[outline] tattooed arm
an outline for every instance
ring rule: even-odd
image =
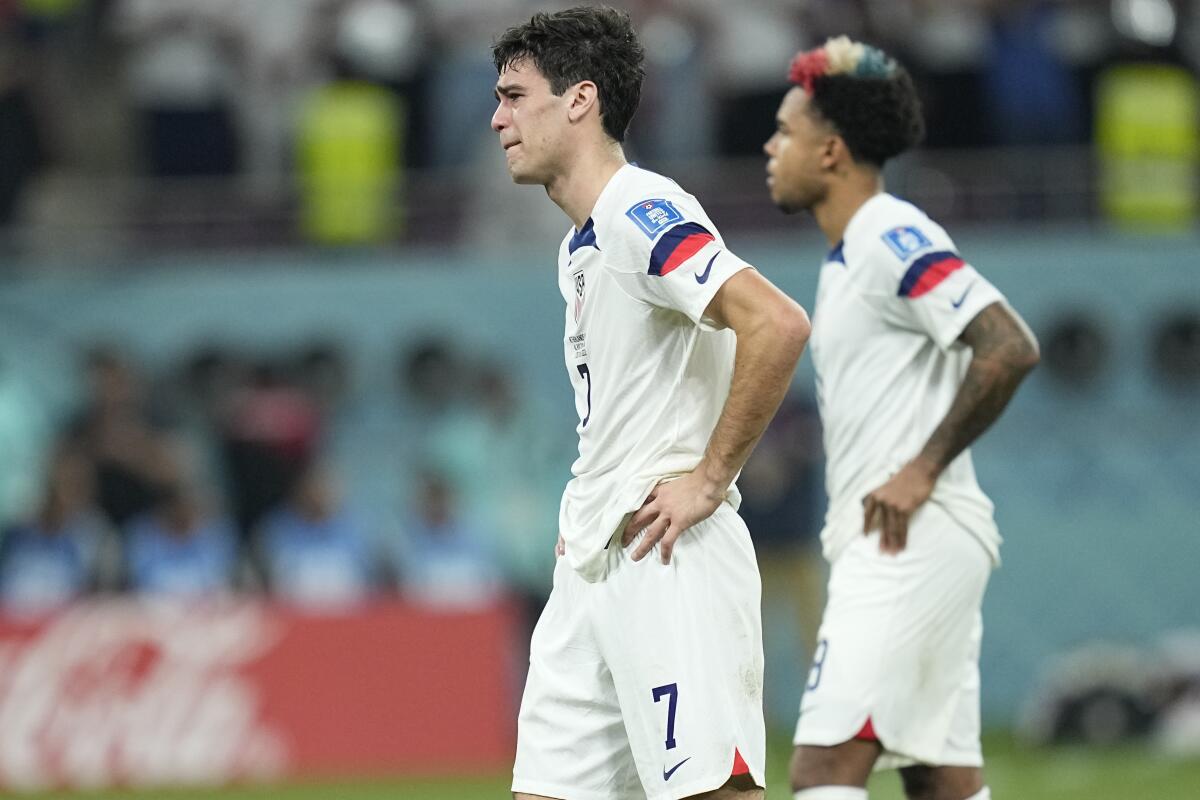
[[[986,307],[967,325],[959,339],[973,349],[972,359],[952,405],[919,454],[886,482],[864,498],[864,533],[881,527],[881,551],[896,553],[905,547],[909,517],[928,499],[941,472],[1000,416],[1023,378],[1038,364],[1039,356],[1036,341],[1026,325],[1012,309],[998,302]]]

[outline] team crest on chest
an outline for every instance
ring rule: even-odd
[[[580,268],[572,274],[575,291],[574,306],[574,319],[577,324],[580,319],[584,302],[585,288],[584,270]]]

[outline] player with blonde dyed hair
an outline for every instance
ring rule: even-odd
[[[786,214],[809,210],[832,247],[821,268],[811,341],[825,441],[829,506],[821,543],[831,566],[827,603],[800,711],[791,774],[796,800],[864,800],[871,769],[898,767],[910,800],[986,800],[980,743],[978,663],[982,598],[1001,545],[990,502],[976,481],[968,446],[995,421],[1039,356],[1035,340],[999,291],[964,260],[946,232],[916,207],[885,192],[881,169],[888,160],[917,144],[924,134],[920,105],[908,74],[898,62],[874,47],[840,37],[792,60],[789,89],[777,113],[777,130],[765,146],[771,198]]]

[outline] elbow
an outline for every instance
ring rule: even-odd
[[[1021,363],[1023,374],[1027,375],[1035,369],[1040,362],[1040,353],[1035,349],[1031,349],[1028,355]]]
[[[980,361],[990,361],[1004,381],[1015,386],[1023,381],[1034,369],[1040,361],[1040,357],[1036,348],[1022,347],[1011,349],[990,359],[985,358]]]
[[[1023,379],[1037,367],[1040,362],[1040,352],[1035,342],[1031,341],[1027,341],[1024,347],[1021,348],[1014,359],[1014,367]]]
[[[774,318],[775,337],[781,348],[794,353],[797,359],[803,351],[811,334],[811,323],[805,310],[798,304],[788,298],[776,311]]]

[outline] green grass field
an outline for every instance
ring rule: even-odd
[[[1134,748],[1097,751],[1071,748],[1030,750],[1004,735],[989,735],[985,741],[988,781],[996,800],[1197,800],[1200,796],[1200,759],[1182,760],[1168,759]],[[488,800],[508,797],[508,775],[498,775],[491,779],[459,780],[372,780],[204,790],[170,790],[22,795],[27,800],[239,800]],[[782,747],[772,751],[768,774],[768,800],[791,800],[787,784],[787,738],[775,737]],[[896,773],[883,773],[874,778],[869,789],[872,800],[902,800]]]

